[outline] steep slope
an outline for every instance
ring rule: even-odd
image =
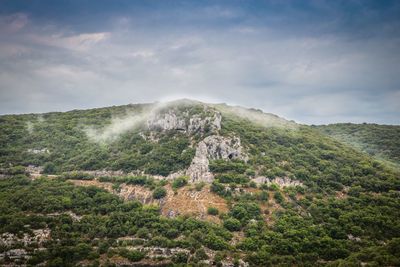
[[[378,159],[390,161],[400,167],[400,126],[388,125],[366,124],[358,124],[344,123],[342,124],[336,124],[317,126],[316,128],[322,132],[330,136],[365,152]]]
[[[3,178],[0,182],[0,213],[3,261],[36,264],[46,261],[49,265],[104,264],[131,265],[135,264],[150,265],[177,263],[267,266],[272,265],[359,265],[367,263],[384,266],[400,264],[399,248],[400,244],[400,176],[398,171],[312,127],[297,124],[257,110],[185,100],[168,103],[144,104],[59,113],[0,116],[0,164]],[[19,238],[26,233],[34,234],[33,230],[45,231],[47,243],[27,241],[20,251]]]

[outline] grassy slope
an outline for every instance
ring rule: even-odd
[[[335,124],[320,126],[316,127],[319,131],[345,143],[353,146],[381,160],[385,160],[395,164],[399,167],[400,165],[400,126],[371,124],[357,124],[345,123],[343,124]]]

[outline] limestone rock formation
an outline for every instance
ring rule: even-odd
[[[194,115],[189,118],[189,114],[186,113],[178,115],[174,110],[170,110],[165,113],[159,113],[151,117],[147,122],[147,126],[149,130],[154,131],[162,131],[175,130],[184,132],[189,134],[193,134],[198,132],[203,133],[210,131],[213,133],[217,133],[221,128],[221,115],[219,112],[215,112],[212,116],[201,117],[200,115]]]
[[[213,178],[213,174],[209,170],[209,160],[224,159],[228,160],[235,159],[247,160],[247,156],[242,152],[242,148],[240,138],[236,137],[230,138],[216,135],[212,135],[207,137],[199,143],[196,149],[196,153],[186,173],[190,178],[190,182],[212,182]]]
[[[276,184],[280,187],[299,186],[304,186],[303,183],[297,180],[293,180],[287,177],[277,177],[273,179],[268,178],[263,176],[260,176],[255,178],[252,180],[258,184],[265,184],[265,182],[268,186],[272,184]]]

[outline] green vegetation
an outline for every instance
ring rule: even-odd
[[[343,123],[339,124],[334,124],[315,127],[323,133],[333,137],[338,140],[342,141],[355,147],[379,159],[383,159],[394,163],[400,166],[400,126],[371,124],[360,124]]]
[[[189,177],[184,176],[180,176],[182,177],[175,178],[172,183],[172,187],[175,189],[182,187],[186,185],[187,185]]]
[[[209,207],[207,210],[207,213],[210,215],[214,215],[214,216],[219,214],[219,210],[217,208],[213,207]]]
[[[189,249],[197,249],[203,246],[215,249],[224,249],[228,247],[227,241],[232,237],[228,231],[216,225],[189,218],[180,217],[175,219],[162,218],[157,207],[145,206],[138,202],[134,201],[123,202],[120,198],[96,187],[77,187],[67,182],[43,178],[32,181],[23,176],[15,176],[11,179],[0,180],[0,233],[12,233],[16,234],[31,233],[33,229],[39,229],[50,228],[52,239],[47,242],[46,246],[48,250],[44,252],[36,251],[28,262],[33,265],[48,261],[47,265],[68,266],[74,266],[79,261],[85,259],[98,259],[100,254],[108,253],[111,257],[114,252],[132,261],[138,261],[146,256],[142,252],[127,250],[123,248],[115,250],[118,246],[115,238],[132,235],[145,239],[143,244],[155,244],[159,246],[172,248],[177,247]],[[83,217],[78,221],[72,219],[66,212],[71,211]],[[36,245],[32,243],[32,247],[27,246],[27,250],[34,249]],[[58,212],[58,216],[51,216],[47,214]],[[182,260],[183,255],[174,260]],[[179,240],[175,240],[178,236],[182,236]],[[6,247],[2,247],[3,252]]]
[[[153,197],[156,199],[160,199],[166,196],[167,194],[167,193],[166,189],[162,187],[160,187],[156,188],[153,192]]]
[[[114,255],[133,262],[148,259],[149,254],[139,249],[155,247],[183,249],[170,256],[168,264],[195,265],[208,258],[208,249],[213,250],[214,262],[219,263],[230,257],[237,265],[239,257],[253,266],[362,266],[400,266],[400,171],[397,164],[390,166],[369,155],[398,163],[398,126],[360,125],[341,125],[313,127],[299,125],[290,127],[265,127],[231,113],[223,113],[221,135],[239,137],[248,160],[210,160],[210,169],[216,177],[210,186],[210,191],[222,197],[230,210],[223,212],[211,206],[204,213],[219,217],[200,216],[220,223],[205,222],[187,215],[167,218],[160,215],[160,207],[142,204],[136,201],[126,201],[97,187],[78,187],[65,180],[95,180],[109,183],[117,192],[121,184],[142,186],[152,190],[154,199],[163,199],[167,193],[164,187],[167,183],[176,191],[188,183],[188,177],[182,176],[171,181],[154,179],[150,174],[165,175],[186,169],[192,160],[197,142],[210,133],[188,135],[177,130],[150,133],[142,125],[106,142],[94,142],[85,132],[85,125],[101,129],[111,124],[112,116],[123,116],[127,113],[140,113],[145,106],[138,105],[38,115],[0,116],[0,170],[4,176],[0,181],[0,233],[11,233],[21,237],[25,234],[33,235],[35,229],[51,229],[51,238],[43,244],[46,250],[35,250],[35,244],[25,246],[21,243],[0,247],[0,252],[23,247],[32,255],[27,264],[34,265],[45,263],[50,266],[74,266],[84,259],[94,265],[105,259],[111,261]],[[272,180],[278,177],[298,182],[297,186],[282,186],[276,180],[267,184],[258,184],[252,178],[263,176]],[[183,114],[205,116],[210,110],[194,105],[176,107]],[[105,169],[133,172],[125,175],[96,177],[83,171]],[[48,177],[29,179],[25,167],[31,164],[43,167]],[[208,187],[202,182],[188,187],[188,194],[208,194]],[[360,152],[359,147],[370,154]]]
[[[87,110],[78,110],[62,113],[55,113],[0,116],[0,163],[0,167],[7,167],[9,163],[16,165],[27,165],[31,164],[44,166],[44,173],[52,174],[76,170],[95,170],[102,169],[123,170],[127,172],[138,170],[143,170],[150,174],[167,175],[188,166],[194,155],[194,149],[189,148],[189,138],[179,132],[160,134],[157,145],[139,134],[144,126],[121,134],[118,138],[114,138],[107,142],[97,142],[89,138],[86,132],[88,126],[100,130],[110,125],[113,117],[122,117],[128,114],[140,114],[146,106],[142,105],[128,105],[116,107]]]

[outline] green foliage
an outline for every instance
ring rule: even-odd
[[[230,161],[226,160],[215,160],[210,162],[209,167],[211,172],[216,173],[223,173],[228,172],[237,174],[241,174],[245,173],[248,167],[245,163],[241,161],[231,160]]]
[[[213,207],[208,207],[207,212],[209,215],[213,215],[215,216],[219,214],[219,210],[217,208]]]
[[[277,203],[282,204],[284,202],[284,198],[281,192],[280,191],[276,191],[274,194],[274,199],[275,199]]]
[[[166,189],[162,187],[160,187],[156,188],[153,192],[153,198],[158,199],[164,198],[167,194],[167,193]]]
[[[43,169],[43,173],[48,174],[53,174],[57,172],[57,169],[54,163],[50,162],[46,162],[48,163],[45,163]]]
[[[189,137],[179,133],[160,133],[159,142],[155,143],[142,137],[137,130],[128,131],[115,138],[99,143],[89,138],[85,130],[88,126],[100,131],[110,124],[113,117],[124,116],[128,113],[134,114],[143,111],[144,105],[128,105],[116,107],[85,110],[78,110],[61,113],[48,113],[40,115],[33,114],[23,115],[12,115],[0,116],[0,144],[0,167],[10,164],[26,166],[30,164],[45,166],[44,173],[51,174],[76,170],[93,170],[106,169],[123,170],[127,172],[141,170],[151,174],[166,175],[188,167],[194,155],[195,150],[189,147]],[[30,152],[31,150],[44,151],[36,153]]]
[[[208,256],[203,248],[198,249],[195,253],[195,256],[196,260],[207,260],[208,258]]]
[[[321,132],[353,146],[379,159],[384,159],[392,162],[398,165],[400,164],[400,126],[388,125],[366,124],[367,123],[361,124],[342,123],[340,124],[334,124],[315,127]]]
[[[145,255],[136,251],[116,250],[112,248],[116,246],[113,240],[128,235],[134,235],[138,238],[143,238],[140,244],[173,247],[179,246],[183,248],[205,246],[215,249],[225,249],[229,247],[227,242],[232,236],[220,226],[191,218],[184,218],[168,219],[161,217],[158,208],[144,206],[137,202],[126,202],[102,189],[94,187],[76,187],[70,183],[54,179],[37,179],[32,181],[24,177],[15,176],[11,179],[0,180],[0,234],[7,232],[16,234],[29,233],[34,229],[50,228],[52,237],[46,244],[48,251],[44,254],[40,252],[36,253],[29,263],[36,265],[45,261],[53,265],[76,265],[78,261],[85,259],[94,260],[99,254],[108,253],[113,254],[117,253],[132,261],[141,260]],[[66,212],[71,211],[83,217],[79,220],[74,220]],[[183,262],[185,258],[181,255],[176,261]],[[45,215],[54,212],[60,214],[56,216]],[[181,237],[181,241],[174,241],[179,236]],[[195,233],[197,235],[195,239],[191,236]],[[133,245],[139,243],[131,241]],[[98,247],[94,252],[93,247]]]
[[[144,258],[146,254],[145,253],[138,250],[134,250],[122,249],[117,253],[120,255],[123,257],[124,257],[133,262],[135,262],[139,261]]]
[[[74,266],[84,259],[96,266],[99,257],[119,255],[136,262],[146,256],[139,251],[125,250],[127,246],[160,246],[168,248],[181,247],[191,252],[176,254],[171,260],[175,265],[196,264],[201,258],[203,247],[216,251],[215,262],[220,264],[224,258],[236,259],[239,254],[253,266],[359,266],[363,264],[374,266],[399,266],[400,173],[398,167],[398,126],[357,125],[274,127],[263,127],[233,114],[223,113],[221,136],[239,136],[249,160],[245,162],[236,160],[211,160],[210,169],[216,176],[210,187],[211,191],[225,198],[231,210],[226,214],[220,214],[223,226],[198,220],[189,216],[167,218],[160,216],[160,207],[144,205],[135,201],[126,202],[102,189],[91,187],[76,187],[62,180],[69,179],[94,179],[82,171],[104,169],[129,171],[143,171],[150,174],[166,175],[188,167],[194,155],[196,143],[209,133],[189,135],[175,131],[156,132],[156,142],[146,128],[141,126],[105,142],[95,142],[85,133],[86,125],[101,130],[112,122],[112,117],[143,111],[144,105],[129,106],[36,115],[0,116],[0,172],[6,176],[0,182],[0,233],[31,234],[34,229],[50,228],[52,239],[45,243],[46,251],[34,250],[34,246],[28,246],[28,251],[35,251],[29,261],[29,265]],[[111,182],[116,190],[122,183],[144,186],[153,190],[154,198],[165,197],[165,181],[159,181],[147,176],[98,177],[99,182]],[[257,188],[250,178],[260,175],[270,178],[283,177],[301,181],[304,186],[281,189],[278,185],[261,185]],[[31,164],[44,167],[47,174],[65,173],[57,179],[40,178],[33,180],[26,178],[25,167]],[[200,105],[181,105],[176,110],[205,117],[208,111]],[[244,231],[244,238],[236,245],[229,245],[233,235],[230,231]],[[186,184],[185,178],[177,178],[171,185],[176,189]],[[272,194],[278,205],[268,207],[268,192]],[[390,169],[386,162],[378,162],[360,149],[377,158],[393,161]],[[132,236],[133,240],[115,241],[125,236]],[[80,216],[78,221],[72,218],[70,211]],[[201,191],[205,184],[197,184],[196,190]],[[215,209],[207,213],[216,215]],[[356,147],[347,146],[343,141]],[[340,142],[328,136],[336,137]]]
[[[205,182],[200,182],[195,184],[195,188],[197,191],[201,191],[204,186],[205,186]]]
[[[87,173],[82,172],[78,172],[74,171],[74,172],[63,173],[60,177],[62,179],[82,180],[93,180],[94,178],[94,176]]]
[[[224,220],[224,227],[230,231],[239,231],[241,228],[241,223],[238,219],[232,218],[226,218],[228,219]]]
[[[258,204],[257,203],[249,202],[239,202],[230,209],[229,215],[239,220],[242,224],[246,224],[249,220],[254,219],[256,220],[261,218],[260,217],[261,212]]]
[[[211,185],[210,190],[215,193],[221,196],[228,196],[230,195],[230,191],[226,189],[224,185],[216,181],[214,181]]]
[[[222,173],[224,174],[219,174],[215,176],[215,180],[216,179],[221,183],[230,183],[241,184],[245,184],[249,182],[251,180],[246,176],[241,174],[229,173]]]
[[[182,177],[175,178],[172,183],[172,187],[175,189],[182,187],[186,185],[187,185],[189,178],[190,177],[184,176],[180,176]]]

